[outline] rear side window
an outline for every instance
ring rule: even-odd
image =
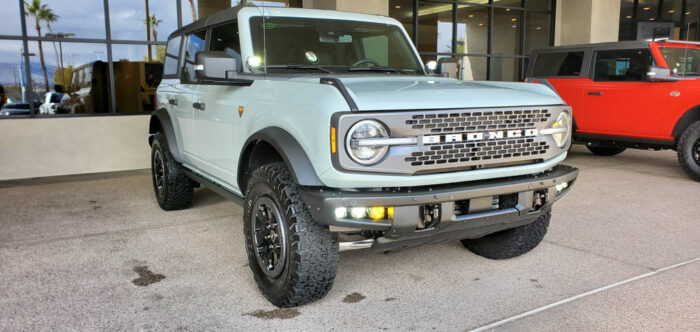
[[[584,57],[584,52],[558,52],[556,53],[545,53],[536,55],[535,66],[533,72],[533,76],[539,77],[562,76],[580,76]]]
[[[602,51],[598,52],[596,56],[594,81],[645,81],[648,69],[653,63],[653,59],[651,53],[648,49],[631,49],[629,50],[624,50]]]
[[[236,22],[217,27],[212,29],[210,50],[215,51],[224,52],[232,56],[236,61],[237,70],[240,71],[242,67],[241,66],[240,44],[238,26]]]
[[[205,41],[206,31],[201,31],[187,36],[185,42],[184,52],[183,59],[183,70],[181,77],[182,82],[195,82],[196,78],[195,73],[195,59],[196,53],[205,50]]]
[[[177,75],[178,67],[178,61],[181,42],[181,37],[178,36],[170,40],[167,45],[166,50],[164,62],[164,75]]]

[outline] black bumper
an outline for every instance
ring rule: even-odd
[[[578,175],[578,169],[569,166],[561,165],[541,174],[501,179],[496,179],[474,182],[407,189],[400,189],[376,191],[354,191],[334,190],[326,188],[307,188],[302,191],[303,197],[315,221],[326,225],[365,230],[384,231],[384,236],[375,240],[372,249],[386,251],[432,243],[469,238],[477,238],[490,233],[531,223],[543,214],[550,210],[553,203],[567,193]],[[341,207],[357,207],[360,206],[394,206],[394,221],[374,222],[370,220],[359,220],[346,217],[337,220],[334,209]],[[461,209],[456,209],[456,203],[502,196],[517,197],[517,201],[507,207],[465,212]],[[417,226],[422,220],[420,209],[426,205],[440,206],[441,215],[439,223],[431,228],[418,230]],[[557,190],[556,186],[564,183],[568,185],[562,190]]]

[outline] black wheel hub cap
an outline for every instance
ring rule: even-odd
[[[253,248],[258,263],[263,272],[270,278],[277,278],[283,271],[286,259],[286,230],[284,224],[283,218],[277,205],[269,196],[262,196],[255,201],[251,223],[251,227],[253,231]]]
[[[691,152],[692,154],[692,156],[695,162],[700,166],[700,137],[694,144]]]
[[[164,191],[165,175],[165,168],[162,153],[160,149],[156,149],[154,152],[153,161],[153,172],[155,181],[155,185],[159,195],[162,196]]]

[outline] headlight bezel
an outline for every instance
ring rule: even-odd
[[[572,133],[572,118],[569,112],[565,111],[560,112],[556,120],[548,127],[553,129],[562,127],[566,128],[566,132],[560,133],[552,133],[551,135],[554,142],[559,148],[565,148],[571,139]]]
[[[389,152],[389,145],[378,145],[379,151],[371,158],[367,159],[363,159],[357,156],[353,152],[352,141],[359,138],[352,137],[359,127],[366,125],[371,125],[376,127],[381,136],[373,137],[363,137],[366,138],[389,138],[389,131],[383,122],[373,119],[364,119],[354,123],[346,133],[345,144],[345,149],[347,154],[350,158],[352,160],[358,164],[364,166],[371,166],[380,162]]]

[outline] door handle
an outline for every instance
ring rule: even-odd
[[[601,91],[590,91],[586,94],[591,95],[598,96],[602,96],[605,94]]]
[[[168,101],[170,105],[177,106],[178,104],[178,100],[176,99],[169,99]]]
[[[198,109],[202,111],[205,110],[205,103],[202,103],[196,102],[192,104],[193,108]]]

